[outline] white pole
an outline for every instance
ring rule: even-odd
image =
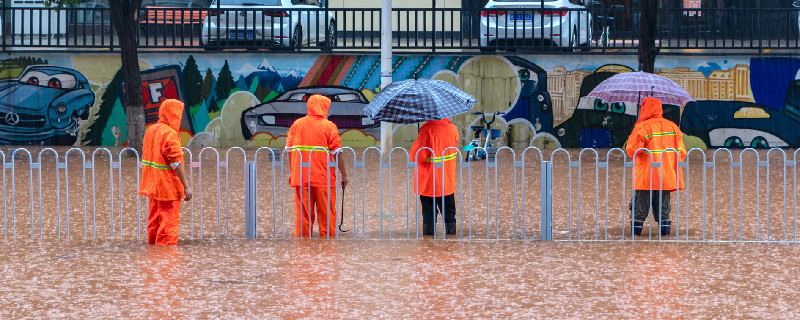
[[[392,15],[391,11],[392,5],[391,0],[382,0],[381,19],[381,70],[381,90],[392,83]],[[381,135],[380,139],[382,152],[386,153],[390,151],[392,147],[392,127],[391,123],[385,122],[381,122]]]

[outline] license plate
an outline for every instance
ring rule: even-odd
[[[239,30],[235,30],[233,31],[229,31],[229,37],[232,38],[254,38],[254,34],[253,31],[249,31]]]
[[[516,14],[513,16],[513,20],[532,20],[533,18],[533,14]]]

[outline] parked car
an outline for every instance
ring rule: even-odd
[[[51,143],[59,145],[72,145],[77,139],[79,120],[88,120],[90,106],[94,104],[95,96],[87,79],[78,71],[62,67],[46,65],[37,65],[26,68],[17,79],[0,82],[0,142],[12,144],[28,144]]]
[[[268,133],[275,137],[285,135],[291,125],[298,119],[307,115],[308,111],[306,101],[312,95],[317,94],[326,96],[332,100],[328,115],[328,119],[338,126],[340,133],[352,129],[358,129],[369,135],[379,137],[380,124],[373,121],[367,117],[361,112],[368,102],[362,93],[354,89],[332,86],[311,86],[288,91],[270,101],[245,110],[241,118],[243,135],[245,139],[250,139],[256,134],[262,132]]]
[[[334,15],[325,11],[318,0],[262,0],[257,2],[249,0],[215,0],[209,7],[208,15],[204,19],[202,30],[202,43],[206,49],[229,48],[257,48],[269,46],[277,46],[290,47],[296,50],[300,49],[303,45],[313,43],[321,45],[323,49],[336,46],[336,23],[334,19]]]
[[[584,45],[591,45],[591,34],[592,16],[586,9],[586,0],[546,0],[542,1],[530,0],[526,1],[516,0],[490,0],[486,5],[481,13],[480,36],[480,45],[482,49],[490,49],[494,46],[526,46],[537,45],[573,48]]]

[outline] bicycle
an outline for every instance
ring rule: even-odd
[[[480,125],[471,126],[471,128],[474,132],[474,139],[468,144],[464,146],[462,150],[466,153],[465,162],[476,160],[484,160],[488,157],[491,161],[496,153],[495,141],[500,137],[501,131],[500,129],[492,129],[491,124],[495,121],[497,116],[505,114],[505,112],[498,111],[493,113],[491,121],[487,121],[487,114],[480,112],[472,112],[472,114],[482,116],[481,120],[486,126]],[[475,150],[476,148],[481,147],[481,133],[486,138],[481,150]]]

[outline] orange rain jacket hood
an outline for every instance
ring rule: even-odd
[[[146,131],[143,142],[142,163],[142,178],[139,190],[139,194],[155,200],[180,200],[184,198],[183,185],[169,164],[180,162],[183,166],[183,154],[179,131],[184,105],[181,101],[173,99],[163,101],[159,109],[159,121],[149,127]]]
[[[326,118],[331,104],[331,99],[321,95],[313,95],[307,100],[308,115],[294,122],[287,133],[286,148],[292,149],[290,183],[292,187],[306,186],[310,185],[316,187],[335,186],[336,178],[336,167],[328,167],[327,162],[334,159],[334,155],[341,151],[341,139],[339,135],[337,126]],[[311,161],[310,168],[303,168],[302,173],[300,169],[301,156],[304,162]],[[330,156],[326,158],[326,150]]]
[[[449,195],[455,193],[455,181],[456,167],[459,161],[458,156],[458,147],[459,134],[457,128],[447,119],[433,121],[428,121],[422,125],[417,138],[410,151],[411,161],[415,161],[417,165],[415,176],[415,194],[431,197],[442,197],[442,184],[444,180],[444,195]],[[444,162],[443,168],[434,168],[434,162]],[[442,181],[442,169],[446,171]],[[432,149],[435,155],[429,150],[424,147]]]
[[[682,138],[682,133],[676,124],[662,117],[663,113],[661,100],[649,97],[643,100],[640,112],[640,118],[636,123],[632,132],[627,141],[626,149],[628,156],[634,158],[635,166],[635,190],[683,190],[684,184],[680,168],[677,167],[677,159],[684,161],[687,153]],[[661,162],[661,167],[651,168],[651,156],[652,154],[652,162]],[[649,153],[643,150],[636,153],[639,148],[644,148],[650,151]],[[676,184],[676,174],[680,177]],[[678,152],[672,151],[666,149],[673,149]]]

